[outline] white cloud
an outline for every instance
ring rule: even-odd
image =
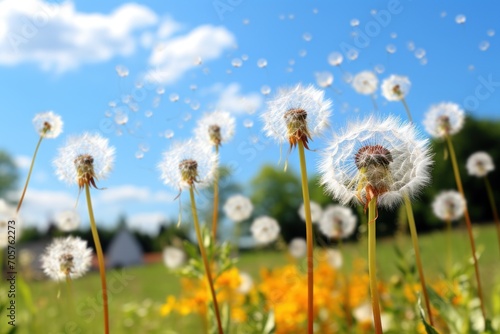
[[[49,3],[42,0],[2,0],[0,4],[0,64],[11,65],[27,62],[34,63],[46,70],[61,72],[79,67],[82,63],[93,63],[108,60],[118,55],[123,56],[132,54],[135,50],[137,41],[133,33],[156,24],[158,20],[157,15],[147,7],[132,3],[122,5],[109,14],[91,13],[78,12],[71,1],[60,3]]]
[[[128,218],[128,226],[133,229],[139,230],[146,233],[155,234],[158,232],[159,227],[162,222],[166,221],[166,216],[161,212],[146,212],[144,213],[140,213],[132,215]]]
[[[246,94],[242,93],[240,84],[236,83],[232,83],[226,86],[219,84],[212,86],[211,91],[218,96],[218,100],[216,103],[216,110],[224,110],[236,114],[249,113],[253,113],[261,107],[263,103],[263,99],[261,94],[255,92]]]
[[[26,193],[21,212],[21,216],[26,223],[35,224],[40,227],[47,227],[46,225],[49,221],[57,212],[74,208],[77,200],[77,192],[55,191],[41,190],[30,188]],[[17,194],[15,198],[19,198],[20,194]]]
[[[176,194],[172,194],[165,191],[152,192],[148,187],[140,187],[132,185],[123,185],[107,189],[104,190],[98,194],[98,201],[107,204],[123,204],[129,202],[151,203],[166,202],[171,201],[175,198]]]
[[[209,25],[203,25],[191,30],[188,34],[161,41],[154,49],[149,59],[149,64],[152,68],[146,75],[147,80],[154,82],[166,84],[173,83],[189,70],[197,66],[196,61],[199,57],[204,62],[215,59],[220,57],[225,50],[231,47],[235,44],[235,38],[233,34],[225,28]],[[171,28],[167,27],[163,33],[160,30],[159,35],[171,33]]]
[[[29,169],[29,168],[31,164],[31,159],[29,156],[21,155],[17,155],[19,156],[15,156],[14,161],[16,165],[19,169]]]

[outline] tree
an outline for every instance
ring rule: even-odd
[[[8,192],[16,188],[18,177],[18,170],[16,165],[14,161],[10,155],[6,151],[0,150],[0,198],[5,198],[7,193]]]

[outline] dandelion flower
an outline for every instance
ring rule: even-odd
[[[59,136],[62,132],[63,122],[60,116],[56,114],[51,111],[36,114],[32,121],[36,131],[40,134],[39,135],[45,138],[55,138]]]
[[[57,214],[55,218],[56,225],[59,230],[66,232],[77,230],[79,226],[81,221],[80,216],[75,210],[65,210],[67,211],[62,211]]]
[[[176,269],[182,266],[186,261],[186,255],[184,251],[176,247],[166,247],[163,251],[163,259],[166,266],[171,269]]]
[[[58,281],[64,280],[68,277],[74,279],[83,276],[90,268],[92,257],[92,250],[87,247],[87,242],[77,237],[70,236],[65,238],[56,238],[47,248],[45,252],[41,257],[41,263],[45,274],[52,279]]]
[[[197,188],[202,188],[208,186],[213,180],[216,169],[217,154],[211,150],[208,146],[190,140],[173,144],[171,148],[163,154],[163,160],[157,165],[161,173],[161,178],[165,184],[179,190],[186,189],[195,184]]]
[[[486,176],[487,174],[495,169],[495,166],[491,157],[488,153],[480,151],[481,152],[476,152],[469,156],[467,162],[466,167],[468,171],[469,175],[480,177]]]
[[[97,134],[84,133],[83,135],[70,137],[67,141],[66,145],[59,149],[59,154],[54,161],[54,165],[56,169],[56,174],[60,180],[67,182],[69,184],[77,184],[82,189],[86,183],[97,188],[95,181],[105,179],[109,174],[112,169],[115,156],[115,148],[110,146],[107,139]]]
[[[444,102],[437,104],[430,107],[425,116],[423,123],[426,130],[432,137],[441,138],[458,133],[463,127],[465,119],[465,114],[458,104],[450,102]]]
[[[463,216],[466,206],[466,201],[460,193],[456,191],[451,190],[449,191],[444,191],[437,195],[435,199],[432,204],[433,211],[436,216],[440,219],[446,221],[453,221],[458,219]]]
[[[333,267],[333,268],[338,269],[342,267],[343,263],[343,258],[342,254],[339,250],[333,249],[328,249],[326,252],[326,259],[327,263]]]
[[[321,218],[323,214],[323,210],[319,204],[313,201],[310,201],[311,217],[312,223],[318,223]],[[304,203],[302,203],[300,207],[298,212],[300,217],[304,222],[306,221],[305,214]]]
[[[208,144],[212,146],[218,146],[229,141],[233,137],[235,129],[235,119],[231,116],[229,112],[221,111],[216,111],[204,115],[198,122],[197,126],[195,129],[195,136],[197,140],[204,144]]]
[[[378,196],[378,204],[387,207],[392,207],[402,201],[405,192],[410,197],[415,195],[430,181],[429,170],[432,163],[428,140],[419,140],[415,126],[408,123],[402,123],[398,118],[390,117],[383,120],[379,120],[372,116],[362,121],[349,124],[345,131],[335,136],[324,153],[320,163],[321,183],[326,187],[326,191],[343,204],[351,202],[360,202],[366,206],[374,196]]]
[[[258,244],[268,244],[274,241],[278,238],[280,232],[280,228],[278,222],[274,219],[270,217],[266,216],[262,216],[255,219],[252,224],[250,229],[253,236],[255,240]]]
[[[291,255],[295,258],[300,258],[305,256],[306,254],[306,240],[302,238],[293,238],[289,244],[289,251]]]
[[[373,94],[377,90],[378,84],[378,79],[376,75],[371,71],[362,71],[354,76],[352,83],[353,87],[357,93],[365,95],[369,95]]]
[[[303,87],[300,83],[297,86],[285,89],[280,89],[275,98],[268,102],[267,111],[261,115],[265,124],[264,129],[267,136],[274,138],[280,143],[288,141],[291,148],[297,145],[300,140],[304,145],[308,149],[308,140],[315,136],[319,135],[328,125],[328,119],[331,113],[331,101],[324,98],[324,91],[316,89],[311,85]]]
[[[243,294],[247,294],[250,292],[254,285],[252,277],[247,273],[245,272],[240,272],[239,274],[240,280],[240,284],[238,288],[237,287],[237,291]]]
[[[411,83],[408,77],[404,76],[395,75],[391,75],[383,81],[381,87],[382,95],[389,101],[398,101],[402,100],[406,97],[409,92],[411,85]]]
[[[357,218],[353,213],[351,209],[343,206],[337,205],[329,205],[324,212],[322,217],[319,223],[319,228],[322,233],[326,236],[330,238],[346,238],[350,236],[355,230],[356,226]]]
[[[9,244],[9,226],[11,226],[11,230],[14,226],[16,233],[17,240],[20,236],[20,221],[18,217],[16,217],[16,212],[15,208],[10,206],[6,201],[0,198],[0,250],[7,247]],[[14,221],[16,225],[14,225],[8,221]]]
[[[253,206],[250,200],[246,197],[240,194],[229,197],[224,205],[223,209],[227,217],[233,221],[238,223],[245,220],[249,218],[253,210]]]

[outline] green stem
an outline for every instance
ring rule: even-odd
[[[192,185],[189,189],[190,194],[191,206],[194,224],[201,255],[204,265],[206,273],[207,281],[208,281],[216,316],[217,324],[219,333],[223,334],[223,330],[220,315],[219,308],[215,291],[211,271],[210,265],[208,259],[203,242],[203,239],[200,228],[199,223],[194,194],[194,189]]]
[[[307,283],[308,299],[307,303],[308,317],[308,333],[313,334],[314,312],[314,305],[313,300],[314,288],[313,281],[314,283],[313,265],[313,229],[311,215],[309,192],[307,178],[307,173],[305,155],[303,142],[299,140],[298,144],[301,173],[302,189],[304,206],[306,223],[307,260]]]
[[[414,123],[413,122],[410,110],[408,106],[404,97],[401,100],[405,108],[408,118],[410,122],[410,123]]]
[[[219,174],[218,176],[219,170],[218,165],[217,163],[216,173],[215,171],[213,187],[214,191],[213,208],[212,227],[213,237],[214,242],[216,242],[217,238],[218,218],[219,200],[219,188],[218,184],[219,178]],[[215,150],[218,157],[219,151],[219,145],[215,145]]]
[[[17,213],[19,212],[22,205],[24,199],[33,169],[37,154],[38,151],[42,141],[44,137],[40,135],[40,137],[35,150],[33,156],[30,167],[22,194],[17,207],[16,212]]]
[[[93,210],[90,192],[90,187],[88,183],[85,183],[85,190],[90,222],[91,226],[91,230],[96,250],[98,260],[102,291],[103,306],[104,316],[104,330],[105,334],[109,334],[109,322],[108,299],[106,281],[106,276],[104,258],[102,249],[96,225]]]
[[[411,237],[413,245],[418,272],[425,303],[429,319],[429,323],[434,326],[430,303],[428,295],[427,290],[423,268],[421,259],[419,246],[418,241],[418,236],[415,222],[413,212],[411,201],[408,195],[404,193],[405,206],[406,208]]]
[[[486,314],[481,283],[478,262],[476,254],[476,250],[475,243],[472,230],[472,225],[469,214],[468,209],[466,204],[464,211],[464,217],[465,217],[472,254],[474,265],[475,271],[475,275],[477,286],[478,292],[478,296],[480,300],[481,309],[485,324],[486,322]],[[461,181],[460,174],[452,141],[449,135],[446,135],[446,139],[448,146],[457,187],[464,199],[466,199]]]
[[[381,334],[383,333],[381,321],[380,304],[376,271],[376,222],[377,200],[377,196],[374,196],[369,203],[368,214],[368,248],[369,270],[370,289],[371,295],[371,301],[373,313],[374,323],[376,334]]]
[[[447,256],[448,278],[452,279],[451,278],[453,265],[452,255],[451,238],[451,234],[452,228],[451,230],[452,223],[450,219],[447,219],[445,223],[446,223],[447,235]]]
[[[500,248],[500,221],[495,201],[494,196],[491,185],[487,176],[486,174],[484,178],[484,179],[491,207],[496,227],[497,227],[497,233],[499,245]]]

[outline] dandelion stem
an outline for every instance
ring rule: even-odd
[[[474,264],[476,281],[477,285],[478,292],[478,296],[480,300],[482,314],[486,324],[486,313],[484,304],[483,295],[480,277],[478,262],[476,254],[476,250],[475,243],[472,231],[472,226],[467,206],[467,203],[464,210],[464,217],[465,217],[472,254]],[[465,200],[466,199],[461,181],[460,174],[452,141],[449,135],[447,135],[446,138],[450,155],[455,178],[456,183],[459,191]]]
[[[313,334],[314,311],[313,296],[314,291],[313,280],[313,231],[311,215],[309,192],[307,178],[307,173],[304,146],[303,142],[299,140],[298,145],[301,173],[302,188],[306,225],[307,258],[307,280],[308,302],[307,306],[308,314],[308,333]]]
[[[85,190],[90,222],[91,226],[91,230],[96,250],[99,266],[100,275],[102,290],[103,307],[104,315],[104,330],[105,334],[109,334],[109,322],[108,299],[106,281],[106,276],[104,258],[102,249],[96,225],[93,211],[89,184],[85,182]]]
[[[448,274],[449,278],[451,278],[453,263],[452,257],[451,238],[451,234],[452,228],[451,230],[452,223],[450,219],[446,219],[447,239],[447,260]]]
[[[430,303],[427,291],[424,273],[421,259],[420,255],[420,251],[418,241],[418,237],[411,201],[407,193],[404,197],[410,231],[412,241],[415,255],[416,263],[425,303],[429,319],[429,323],[434,326]]]
[[[368,214],[368,248],[369,270],[370,287],[371,297],[371,301],[373,313],[374,323],[376,334],[381,334],[383,333],[381,321],[380,307],[380,303],[378,291],[378,287],[376,271],[376,222],[377,200],[377,196],[374,196],[369,203]]]
[[[22,194],[17,207],[16,212],[17,213],[19,212],[22,205],[24,199],[33,169],[37,154],[38,151],[42,141],[44,137],[40,135],[40,137],[35,150],[33,156],[30,167],[25,184],[23,190]]]
[[[210,290],[215,311],[218,329],[219,333],[223,334],[222,326],[218,304],[213,282],[210,265],[208,259],[203,242],[203,239],[200,228],[198,218],[196,206],[194,194],[194,189],[192,185],[189,189],[190,193],[191,206],[194,224],[201,255],[204,265],[206,273],[207,280],[209,284]]]
[[[500,220],[497,209],[491,185],[487,176],[486,174],[484,177],[485,184],[487,191],[492,211],[494,219],[497,229],[497,233],[499,245],[500,248]]]
[[[216,170],[214,177],[213,190],[214,188],[213,210],[212,227],[213,237],[214,243],[217,239],[218,216],[219,202],[219,189],[218,185],[219,177],[219,171],[218,164]],[[215,149],[217,156],[219,153],[219,145],[215,145]]]
[[[410,110],[404,97],[401,100],[405,108],[408,118],[410,122],[410,123],[414,123],[413,122]]]

